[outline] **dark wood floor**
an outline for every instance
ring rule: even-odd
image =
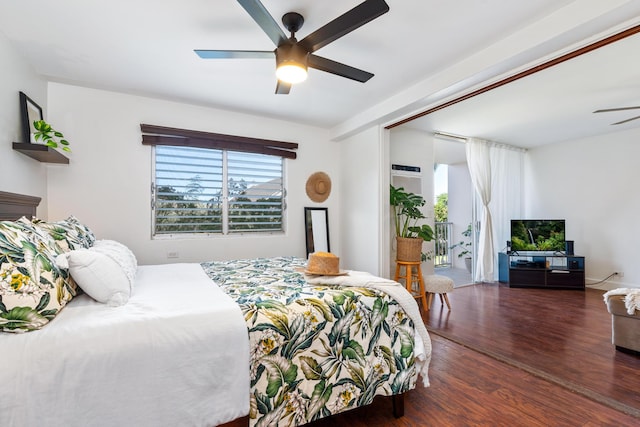
[[[438,304],[433,309],[426,320],[429,329],[435,334],[450,338],[468,347],[511,362],[520,367],[552,381],[556,381],[575,391],[607,403],[640,417],[640,356],[617,352],[611,342],[611,318],[602,299],[604,291],[591,289],[585,291],[526,289],[514,289],[506,286],[485,284],[455,289],[450,297],[454,311],[449,313]]]
[[[431,334],[433,350],[430,372],[431,388],[419,387],[405,395],[405,417],[393,419],[390,398],[378,398],[372,405],[310,424],[314,427],[339,426],[369,427],[380,426],[640,426],[640,356],[616,352],[610,341],[610,318],[602,299],[603,291],[593,290],[579,291],[512,289],[502,285],[484,284],[455,289],[449,296],[452,306],[451,313],[436,299],[431,311],[424,317]]]

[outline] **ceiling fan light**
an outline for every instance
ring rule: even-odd
[[[276,70],[277,79],[286,83],[293,84],[299,83],[307,79],[307,68],[303,65],[295,61],[284,61],[279,64]]]

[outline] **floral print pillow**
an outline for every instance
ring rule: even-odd
[[[73,215],[64,220],[55,222],[46,222],[37,218],[33,218],[31,222],[39,228],[46,231],[55,241],[64,252],[79,249],[87,249],[94,245],[96,239],[94,233],[85,225],[79,222]],[[18,221],[30,221],[24,217]]]
[[[0,331],[11,332],[25,332],[40,329],[56,316],[60,311],[76,294],[76,286],[66,269],[62,269],[56,265],[55,259],[63,250],[50,235],[46,228],[41,228],[27,219],[23,218],[17,221],[0,221]]]

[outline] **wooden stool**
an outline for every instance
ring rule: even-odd
[[[394,280],[401,283],[401,280],[404,280],[404,284],[407,290],[417,299],[422,299],[422,306],[425,312],[429,310],[421,268],[421,262],[416,262],[396,261],[396,268]],[[414,289],[414,284],[418,284],[418,289]],[[404,272],[402,271],[402,267],[404,267]]]
[[[437,275],[431,275],[424,278],[426,292],[429,293],[428,304],[429,310],[433,300],[433,295],[437,293],[440,297],[441,303],[446,303],[448,309],[451,310],[451,306],[448,298],[447,293],[453,291],[454,287],[454,282],[452,279],[445,276]]]

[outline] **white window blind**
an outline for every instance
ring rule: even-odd
[[[253,233],[283,231],[284,202],[283,175],[283,158],[279,156],[194,147],[157,145],[155,149],[155,182],[153,187],[154,223],[154,235],[206,233],[228,234],[233,233]]]

